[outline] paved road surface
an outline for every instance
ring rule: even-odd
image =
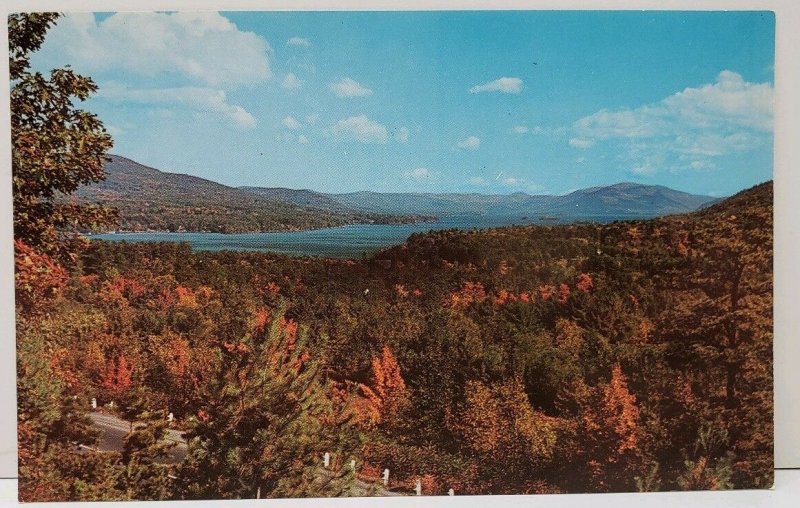
[[[101,451],[122,451],[124,446],[125,438],[131,430],[131,426],[130,422],[109,414],[94,412],[90,412],[89,416],[100,431],[101,432],[97,448]],[[168,456],[164,462],[169,463],[177,463],[182,461],[185,457],[187,453],[186,443],[181,432],[174,429],[169,429],[165,440],[177,444],[168,451]]]
[[[119,452],[123,450],[125,439],[131,428],[131,424],[127,421],[110,414],[94,412],[87,413],[100,432],[99,442],[96,448],[100,451],[110,451]],[[353,496],[401,496],[406,494],[385,489],[382,485],[358,478],[349,494]],[[186,442],[179,430],[169,429],[165,440],[177,443],[174,447],[169,450],[169,457],[164,460],[165,463],[179,463],[187,456]],[[334,471],[320,469],[319,477],[320,481],[330,481],[337,475]]]

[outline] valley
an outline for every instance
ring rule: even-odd
[[[160,171],[112,154],[105,166],[106,180],[79,189],[71,199],[115,207],[119,213],[118,231],[146,233],[180,232],[222,234],[296,232],[356,225],[402,225],[411,232],[429,229],[462,228],[466,229],[513,224],[560,223],[581,221],[606,222],[623,219],[639,219],[694,211],[714,203],[718,198],[691,194],[660,186],[624,183],[578,190],[559,197],[554,195],[451,193],[383,193],[363,191],[342,194],[326,193],[304,189],[253,187],[231,187],[197,177]],[[445,226],[428,227],[438,221]]]

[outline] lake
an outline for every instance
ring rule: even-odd
[[[225,250],[271,252],[296,256],[315,256],[345,258],[359,258],[370,255],[386,247],[401,244],[413,233],[450,229],[482,229],[514,225],[543,224],[535,218],[470,216],[466,217],[446,217],[434,223],[423,223],[392,225],[362,224],[295,232],[249,233],[242,234],[149,232],[145,233],[122,233],[94,235],[89,238],[116,241],[145,242],[186,242],[196,251],[220,251]]]

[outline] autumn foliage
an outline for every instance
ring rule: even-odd
[[[14,245],[15,259],[15,285],[17,301],[19,306],[29,312],[35,312],[37,306],[45,300],[53,299],[65,285],[67,280],[67,272],[48,255],[37,251],[29,246],[21,240],[16,240]]]
[[[518,227],[495,231],[442,231],[412,236],[404,247],[389,249],[368,260],[299,259],[260,253],[191,252],[187,245],[94,243],[68,271],[26,244],[17,243],[17,286],[19,301],[20,454],[26,499],[55,499],[62,491],[75,500],[91,497],[76,486],[96,485],[117,500],[145,488],[120,490],[113,464],[81,462],[75,469],[47,457],[68,455],[72,442],[92,443],[89,424],[64,423],[62,415],[81,415],[93,396],[126,415],[140,407],[174,413],[176,428],[191,430],[194,439],[187,460],[169,470],[177,480],[150,490],[148,495],[187,499],[261,496],[345,495],[343,483],[319,484],[320,456],[329,451],[340,470],[356,458],[361,477],[391,469],[391,486],[410,491],[419,477],[427,493],[491,494],[769,487],[772,469],[771,284],[770,187],[763,186],[696,214],[629,223],[567,225],[547,228]],[[46,486],[49,477],[59,478],[60,492]],[[75,453],[68,463],[90,460]]]
[[[467,281],[463,285],[460,290],[451,294],[445,302],[445,306],[447,306],[458,309],[462,309],[474,304],[483,302],[487,297],[486,292],[482,283],[478,282]]]
[[[590,275],[586,273],[581,273],[576,284],[577,289],[583,292],[589,292],[593,287],[593,281]]]
[[[132,385],[134,368],[129,362],[123,354],[112,360],[107,360],[103,369],[100,375],[99,386],[105,391],[107,400],[111,400],[125,395]]]
[[[466,401],[462,410],[449,418],[449,425],[466,440],[469,446],[485,460],[504,465],[511,472],[524,475],[524,469],[545,463],[552,455],[556,440],[556,421],[533,409],[527,399],[520,379],[513,379],[494,387],[475,381],[468,382],[465,388]]]
[[[409,398],[405,383],[401,374],[396,358],[388,347],[384,345],[381,355],[372,359],[371,364],[371,382],[369,386],[360,385],[361,392],[367,401],[367,406],[361,410],[366,412],[364,420],[372,423],[390,425],[395,423],[409,403]]]

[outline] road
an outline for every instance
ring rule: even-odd
[[[123,450],[125,439],[131,428],[131,423],[127,421],[110,414],[92,411],[88,413],[95,426],[100,432],[99,442],[95,450],[109,452],[119,452]],[[368,496],[401,496],[406,494],[386,489],[378,483],[361,478],[357,478],[350,490],[349,495],[357,497]],[[187,456],[187,447],[185,439],[180,431],[173,429],[168,429],[166,440],[177,444],[169,450],[169,456],[164,459],[163,463],[180,463]],[[333,480],[338,474],[333,471],[321,468],[318,477],[320,481],[325,482]]]
[[[90,412],[89,416],[100,433],[99,442],[97,448],[100,451],[110,451],[119,452],[123,450],[125,439],[131,428],[130,422],[109,414],[97,412]],[[168,456],[164,460],[165,463],[179,463],[186,457],[187,451],[186,441],[183,437],[181,432],[174,429],[168,429],[165,440],[177,444],[168,451]]]

